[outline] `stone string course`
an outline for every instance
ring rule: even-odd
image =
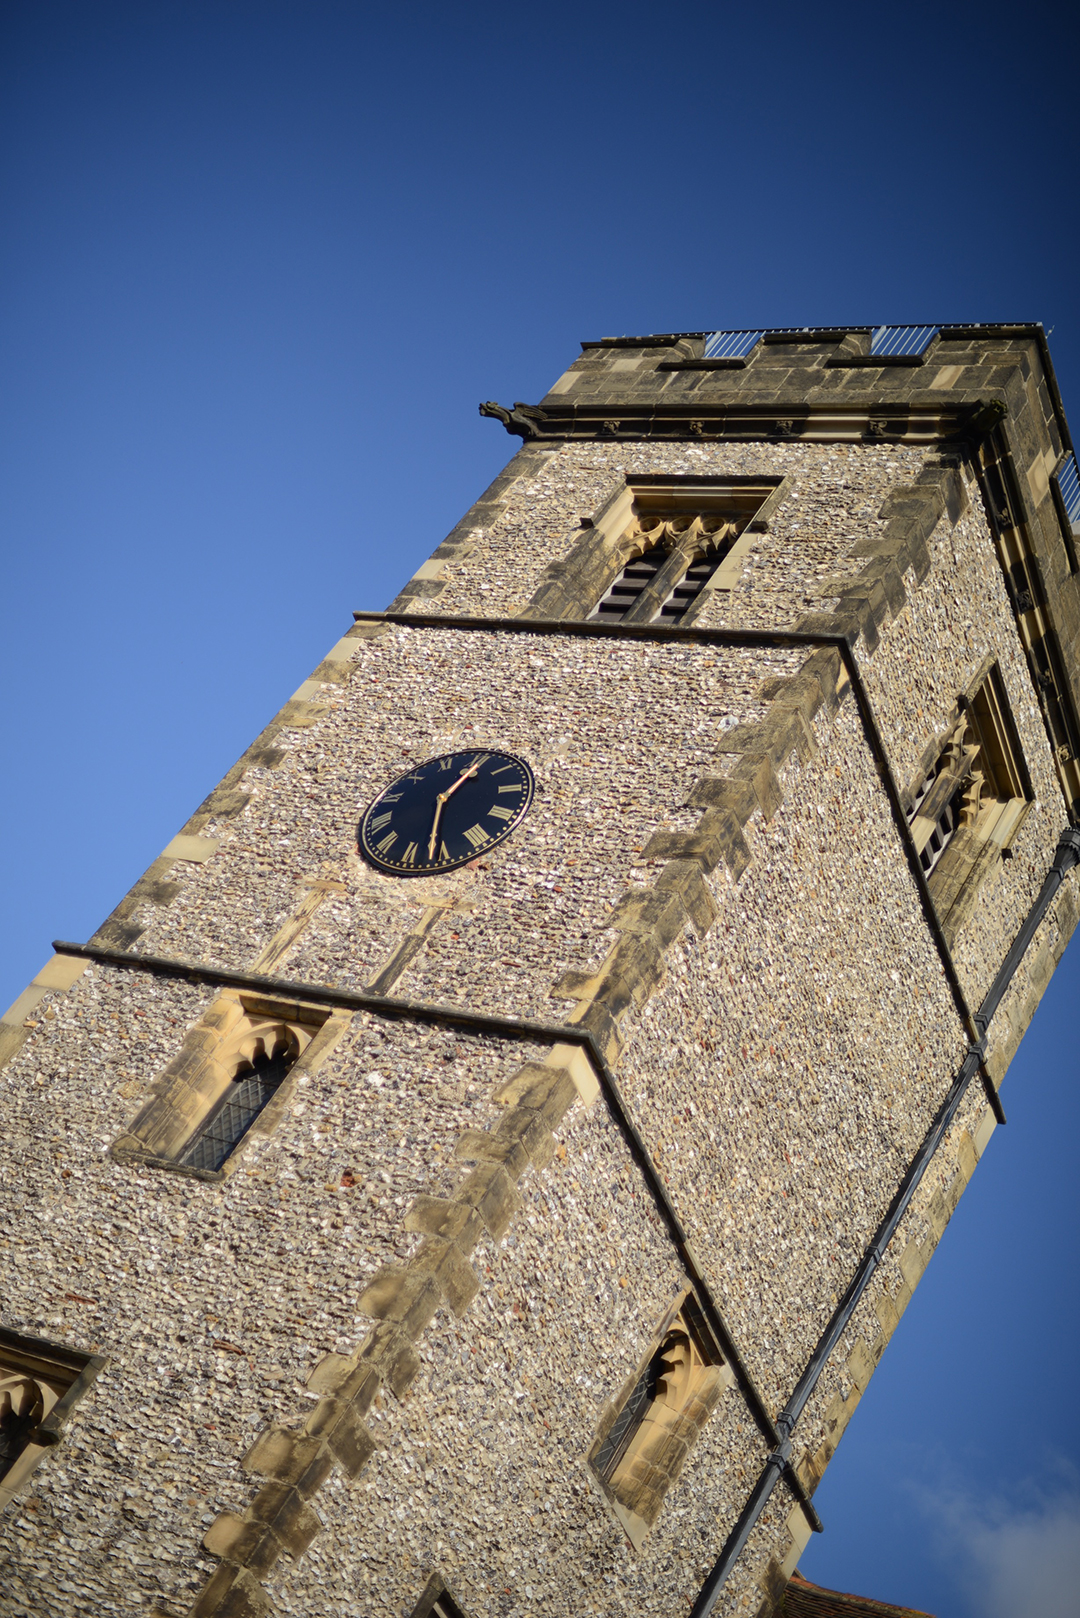
[[[632,1372],[687,1278],[623,1138],[569,1049],[356,1013],[271,1134],[251,1140],[230,1180],[215,1186],[115,1162],[107,1156],[214,989],[95,965],[68,982],[40,980],[0,1026],[0,1073],[17,1166],[2,1182],[7,1324],[110,1355],[110,1363],[0,1533],[0,1614],[157,1611],[191,1615],[407,1613],[436,1567],[476,1618],[685,1610],[758,1476],[767,1448],[737,1391],[723,1396],[638,1556],[632,1553],[584,1463],[606,1403]],[[102,941],[227,966],[359,989],[426,928],[394,992],[587,1026],[607,1053],[743,1352],[774,1409],[784,1401],[963,1053],[965,1041],[837,653],[650,644],[363,625],[344,638],[101,929]],[[971,485],[921,453],[892,446],[577,446],[523,452],[405,598],[426,610],[520,612],[539,578],[626,469],[791,475],[798,489],[752,554],[737,621],[847,634],[866,670],[889,755],[902,767],[916,717],[932,734],[992,644],[1002,666],[1039,797],[1002,890],[1006,924],[972,926],[966,980],[978,987],[1049,863],[1062,816],[1033,696],[992,583],[989,632],[956,618],[987,592],[987,538]],[[535,766],[541,790],[521,833],[468,870],[433,883],[380,879],[349,852],[360,806],[413,757],[472,743],[519,748]],[[796,1431],[801,1476],[815,1485],[991,1133],[990,1110],[973,1087]],[[753,1611],[781,1588],[806,1537],[802,1515],[781,1485],[730,1579],[718,1612]],[[1063,890],[992,1030],[997,1074],[1077,918],[1073,885]]]

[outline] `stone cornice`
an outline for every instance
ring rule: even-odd
[[[527,441],[559,442],[579,439],[671,441],[797,441],[818,443],[885,442],[930,446],[953,443],[974,446],[1004,418],[1007,408],[997,399],[963,403],[947,400],[931,403],[857,401],[853,402],[785,400],[745,404],[695,398],[673,403],[604,402],[533,406],[517,401],[511,409],[490,401],[480,406],[480,414],[501,420],[508,432]]]

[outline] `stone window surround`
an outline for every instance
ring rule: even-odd
[[[184,1037],[181,1048],[152,1087],[152,1094],[124,1133],[114,1142],[109,1154],[119,1161],[133,1161],[215,1183],[232,1175],[252,1141],[271,1134],[289,1106],[301,1076],[314,1071],[343,1032],[347,1019],[318,1004],[273,999],[241,990],[223,989]],[[261,1043],[267,1050],[284,1041],[296,1054],[296,1061],[219,1170],[199,1169],[182,1162],[183,1155],[215,1109],[224,1091]]]
[[[734,1385],[734,1377],[711,1333],[693,1289],[687,1289],[672,1303],[646,1353],[613,1402],[605,1404],[588,1462],[607,1502],[635,1550],[640,1550],[650,1529],[655,1525],[666,1493],[679,1476],[691,1449],[725,1389]],[[605,1455],[615,1423],[655,1362],[670,1343],[673,1354],[670,1368],[657,1381],[655,1394],[643,1409],[614,1455]]]
[[[0,1478],[0,1514],[21,1490],[47,1450],[62,1442],[64,1424],[75,1406],[107,1363],[106,1357],[80,1351],[43,1339],[0,1328],[0,1389],[8,1378],[25,1380],[35,1385],[42,1409],[42,1417],[30,1431],[20,1453]]]
[[[566,556],[546,569],[539,586],[521,616],[586,621],[626,566],[655,544],[654,531],[661,526],[671,555],[625,621],[650,622],[693,563],[704,558],[722,535],[726,547],[716,568],[679,623],[685,627],[694,621],[714,590],[730,590],[736,585],[755,534],[766,531],[770,517],[790,488],[790,479],[768,476],[632,474],[595,514],[581,517],[579,533]],[[730,522],[737,529],[733,541],[726,526]]]
[[[1012,844],[1034,800],[1034,792],[997,660],[987,657],[965,691],[957,696],[955,717],[944,739],[938,735],[923,752],[914,780],[904,796],[916,849],[921,852],[937,824],[937,800],[962,791],[961,821],[928,876],[929,889],[950,944],[971,917],[979,887],[1000,858],[1010,858]],[[931,807],[928,815],[912,813],[930,775],[937,770],[937,779],[922,800]]]
[[[468,1618],[466,1613],[438,1573],[432,1573],[417,1604],[409,1618]]]

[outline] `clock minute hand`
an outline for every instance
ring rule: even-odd
[[[436,800],[436,811],[429,843],[428,854],[429,863],[434,860],[437,835],[442,812],[445,803],[464,782],[476,773],[484,759],[478,759],[471,767],[461,773],[458,779],[444,792],[439,794]]]

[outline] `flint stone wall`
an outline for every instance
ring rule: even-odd
[[[28,1496],[0,1520],[0,1613],[141,1612],[154,1602],[181,1612],[216,1565],[198,1543],[220,1509],[243,1512],[256,1488],[241,1459],[266,1425],[300,1426],[312,1406],[305,1379],[325,1352],[349,1352],[371,1324],[357,1304],[369,1279],[416,1250],[403,1218],[417,1195],[450,1194],[464,1175],[453,1148],[463,1130],[491,1127],[501,1114],[491,1095],[523,1061],[544,1058],[543,1046],[356,1014],[271,1137],[247,1145],[243,1167],[222,1185],[109,1161],[107,1149],[211,994],[172,979],[92,965],[67,994],[46,997],[37,1030],[0,1077],[18,1160],[2,1191],[7,1324],[108,1355],[108,1367],[70,1419],[66,1441],[34,1474]],[[579,1584],[595,1591],[594,1611],[617,1614],[630,1595],[658,1614],[672,1571],[689,1591],[765,1452],[737,1394],[726,1395],[671,1498],[666,1525],[634,1561],[584,1464],[604,1404],[634,1370],[686,1278],[619,1132],[600,1103],[573,1111],[552,1163],[524,1182],[525,1207],[503,1242],[483,1241],[472,1258],[481,1289],[462,1321],[444,1314],[421,1342],[422,1374],[403,1405],[381,1393],[368,1420],[381,1450],[357,1482],[341,1476],[318,1498],[328,1529],[271,1588],[282,1611],[325,1614],[397,1613],[417,1599],[432,1565],[450,1569],[476,1614],[525,1611],[547,1599],[566,1611]],[[548,1557],[531,1518],[547,1512],[567,1536],[565,1556]]]
[[[641,851],[657,825],[691,826],[698,815],[684,807],[692,784],[711,767],[725,732],[763,717],[768,706],[757,694],[765,680],[794,673],[805,653],[579,640],[560,637],[390,627],[373,639],[358,639],[352,676],[336,706],[317,724],[285,735],[291,748],[277,768],[246,773],[251,800],[240,815],[205,827],[222,845],[211,860],[187,867],[179,891],[165,908],[146,902],[132,919],[146,925],[137,946],[141,951],[248,969],[303,898],[305,879],[335,881],[300,940],[274,969],[292,979],[359,989],[369,982],[430,906],[445,909],[416,963],[393,988],[396,994],[545,1019],[553,1014],[550,985],[568,967],[606,951],[605,924],[611,906],[641,865]],[[506,843],[482,856],[477,866],[434,879],[386,877],[356,857],[356,826],[363,806],[416,760],[457,747],[519,751],[537,771],[537,793],[527,818]]]
[[[496,501],[485,496],[392,604],[399,609],[454,615],[518,616],[524,612],[548,565],[564,560],[580,533],[581,519],[593,517],[634,474],[788,478],[790,482],[764,533],[754,535],[734,591],[715,591],[696,622],[699,627],[792,628],[805,612],[819,605],[821,584],[856,543],[884,530],[879,511],[891,491],[914,482],[930,457],[926,450],[893,445],[811,445],[780,443],[706,444],[592,443],[524,449],[495,487]]]

